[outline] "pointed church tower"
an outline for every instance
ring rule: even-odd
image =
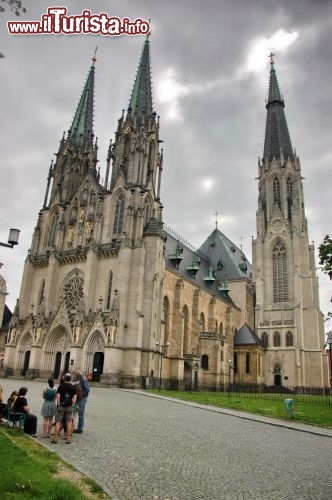
[[[157,339],[162,344],[161,333],[162,295],[165,266],[164,250],[165,236],[162,220],[162,206],[159,198],[163,155],[159,151],[159,119],[153,110],[150,65],[150,41],[146,38],[128,109],[119,121],[114,144],[110,144],[107,158],[105,183],[101,186],[97,169],[97,144],[93,136],[95,57],[89,71],[70,129],[61,140],[55,163],[50,166],[43,206],[39,213],[23,275],[19,301],[14,312],[6,347],[5,368],[14,374],[27,376],[58,377],[60,372],[80,370],[90,374],[93,380],[125,386],[140,387],[144,378],[158,372],[160,354],[156,346]],[[112,162],[111,181],[107,180]]]
[[[256,301],[255,316],[256,332],[266,347],[265,366],[266,385],[297,387],[327,386],[326,360],[322,348],[324,344],[323,316],[319,309],[318,285],[315,269],[314,244],[309,244],[300,162],[293,149],[284,112],[285,104],[279,86],[273,60],[271,53],[271,63],[264,148],[263,158],[258,163],[258,208],[256,218],[257,236],[253,243],[253,278],[256,288]]]
[[[159,357],[154,355],[156,351],[156,340],[160,341],[161,327],[162,291],[165,268],[164,247],[166,237],[162,221],[162,207],[160,199],[161,176],[163,164],[163,153],[159,151],[159,118],[153,110],[149,35],[145,40],[127,111],[123,111],[122,116],[119,120],[114,143],[110,148],[110,158],[112,162],[112,172],[110,184],[108,187],[108,172],[106,176],[106,187],[111,194],[111,217],[109,230],[113,241],[119,241],[121,245],[118,287],[120,300],[120,316],[123,320],[122,341],[126,347],[122,362],[127,368],[127,383],[139,384],[139,377],[158,372]],[[124,368],[119,365],[119,370]]]

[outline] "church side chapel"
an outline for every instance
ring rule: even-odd
[[[20,292],[7,335],[2,375],[18,375],[30,378],[58,378],[61,372],[82,370],[94,381],[121,387],[164,387],[186,389],[205,387],[222,390],[232,384],[240,384],[244,387],[285,386],[327,386],[327,361],[324,357],[323,320],[319,307],[313,248],[308,242],[300,164],[291,146],[284,111],[284,101],[280,93],[272,56],[271,65],[264,154],[259,163],[257,236],[253,243],[253,267],[239,248],[216,227],[197,250],[163,223],[163,207],[160,197],[163,168],[163,151],[160,147],[160,118],[153,109],[149,35],[145,40],[128,107],[118,121],[114,142],[110,141],[107,158],[105,180],[101,182],[97,161],[98,147],[93,128],[95,65],[94,56],[70,129],[61,139],[55,161],[49,168],[43,205],[38,216],[24,270]]]

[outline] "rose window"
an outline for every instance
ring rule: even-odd
[[[80,301],[83,297],[83,279],[78,277],[74,277],[76,278],[71,279],[64,287],[66,305],[70,308],[77,308],[79,305]]]

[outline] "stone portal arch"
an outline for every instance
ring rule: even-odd
[[[282,371],[281,366],[279,362],[276,362],[274,365],[273,374],[274,372],[274,385],[279,387],[282,386]]]
[[[22,336],[19,342],[18,349],[17,365],[17,369],[20,370],[20,375],[24,377],[29,367],[32,341],[33,341],[32,335],[29,330],[22,335]]]
[[[90,374],[93,381],[99,381],[101,376],[103,372],[104,362],[105,340],[104,336],[102,332],[96,329],[88,338],[86,344],[86,350],[85,371]]]
[[[43,370],[50,372],[54,378],[59,378],[60,373],[69,371],[70,361],[70,336],[66,328],[62,325],[58,325],[50,334],[46,340],[44,348]]]

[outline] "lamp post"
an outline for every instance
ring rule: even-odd
[[[329,366],[330,384],[330,388],[332,388],[332,331],[328,331],[330,332],[327,332],[327,343],[329,347],[329,355],[328,360],[329,358]]]
[[[162,387],[162,367],[163,357],[165,353],[166,348],[170,346],[170,342],[167,342],[166,345],[162,345],[159,340],[156,340],[155,343],[158,349],[158,350],[160,357],[160,361],[159,380],[159,385],[158,389],[160,390]]]
[[[13,228],[12,227],[9,231],[8,243],[6,243],[0,242],[0,246],[2,246],[12,248],[16,245],[18,244],[19,234],[20,234],[20,230]]]
[[[230,360],[228,361],[229,365],[228,376],[229,380],[228,389],[228,396],[230,396],[230,391],[231,375],[231,369],[235,369],[234,368],[232,365],[232,360]]]

